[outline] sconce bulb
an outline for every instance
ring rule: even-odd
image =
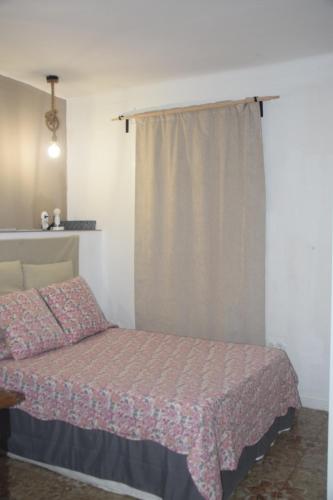
[[[59,157],[61,153],[61,150],[57,142],[52,142],[48,148],[48,153],[49,157],[55,159]]]

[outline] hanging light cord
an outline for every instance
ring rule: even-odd
[[[57,115],[57,111],[55,108],[55,97],[54,86],[58,81],[59,80],[57,76],[56,76],[51,75],[46,77],[47,81],[47,82],[51,84],[51,110],[45,113],[45,121],[48,128],[52,133],[52,141],[56,141],[57,140],[56,133],[60,123]]]

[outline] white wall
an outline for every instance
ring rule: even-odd
[[[331,328],[330,363],[330,371],[329,394],[329,409],[328,450],[327,478],[327,500],[333,499],[333,294],[331,294]],[[331,290],[333,290],[333,275],[332,278],[332,283]],[[333,251],[332,253],[332,269],[333,267]],[[333,247],[333,239],[332,241],[332,249]]]
[[[300,391],[305,405],[317,408],[327,408],[328,402],[331,263],[331,222],[333,167],[332,127],[333,107],[333,55],[276,65],[253,68],[162,83],[107,95],[73,99],[68,101],[68,209],[70,217],[95,218],[104,231],[103,259],[104,279],[101,285],[104,291],[110,316],[124,326],[134,326],[133,258],[134,252],[134,194],[135,171],[134,156],[134,126],[129,134],[124,134],[124,122],[111,122],[113,116],[129,111],[250,96],[279,94],[282,99],[265,104],[263,126],[267,195],[266,323],[268,341],[284,344],[300,378]]]

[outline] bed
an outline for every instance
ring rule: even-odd
[[[109,328],[78,342],[22,360],[7,359],[0,362],[0,386],[24,392],[26,399],[19,407],[1,414],[1,428],[7,428],[6,447],[12,455],[79,474],[98,485],[145,499],[227,499],[253,462],[265,453],[278,433],[290,427],[294,410],[300,406],[296,375],[286,353],[282,350],[251,345],[226,343],[143,331]],[[119,489],[119,484],[128,485],[127,489]]]

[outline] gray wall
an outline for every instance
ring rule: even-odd
[[[66,100],[56,98],[56,107],[60,121],[60,127],[57,134],[62,153],[58,159],[50,159],[47,154],[47,149],[52,136],[45,124],[44,115],[50,108],[50,94],[12,79],[0,76],[0,228],[35,228],[40,226],[40,214],[42,210],[47,210],[51,215],[55,207],[59,207],[62,211],[62,218],[66,217],[67,206],[66,197]]]

